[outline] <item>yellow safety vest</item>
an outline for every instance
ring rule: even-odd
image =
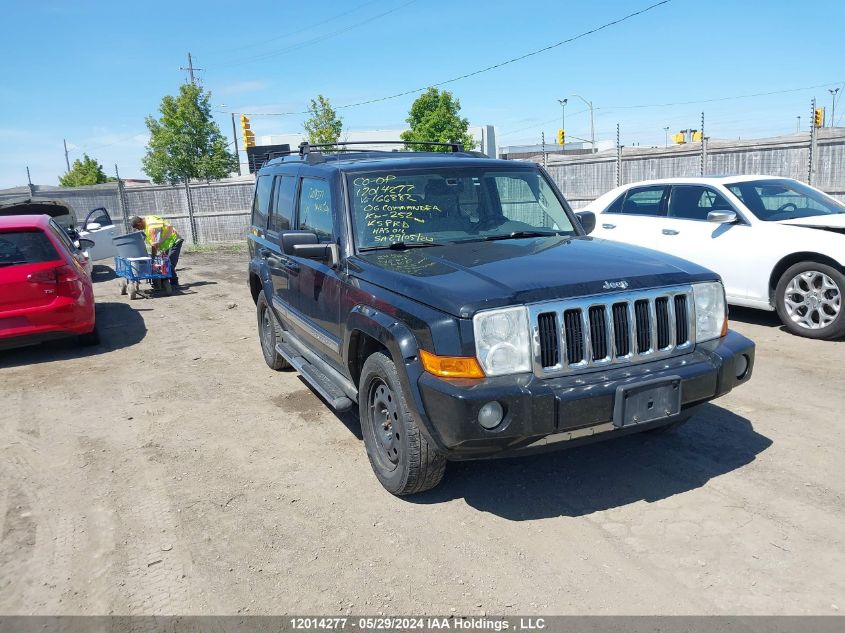
[[[159,243],[159,250],[166,251],[170,249],[180,237],[171,224],[159,216],[152,215],[144,217],[145,223],[145,235],[147,240],[151,246]]]

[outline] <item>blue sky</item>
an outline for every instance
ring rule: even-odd
[[[285,0],[258,3],[155,1],[142,3],[42,0],[33,1],[1,0],[4,27],[0,53],[0,187],[25,184],[27,164],[37,184],[55,184],[65,168],[62,139],[67,138],[72,160],[86,150],[111,172],[117,162],[123,177],[144,177],[140,164],[146,140],[144,117],[156,113],[162,95],[175,93],[185,77],[186,54],[191,50],[203,86],[211,91],[222,132],[231,138],[229,111],[259,113],[303,111],[309,98],[322,93],[341,106],[438,83],[563,40],[650,5],[657,0],[571,2],[564,0],[359,0],[312,2]],[[589,137],[589,115],[574,93],[594,101],[598,139],[613,138],[617,121],[621,124],[623,145],[664,143],[664,125],[676,130],[697,126],[703,109],[709,136],[721,138],[746,138],[795,132],[798,114],[806,129],[812,96],[830,109],[829,87],[845,86],[844,45],[845,2],[830,0],[800,3],[777,0],[671,0],[668,4],[584,38],[518,62],[443,86],[460,98],[463,113],[474,124],[495,124],[500,145],[539,142],[541,130],[554,139],[561,112],[557,99],[567,97],[566,126],[569,137]],[[374,104],[338,110],[349,129],[402,127],[414,94]],[[304,115],[251,117],[257,135],[300,131]],[[718,100],[723,98],[774,92],[766,96]],[[844,99],[836,118],[845,113]]]

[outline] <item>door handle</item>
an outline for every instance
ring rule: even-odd
[[[607,229],[615,229],[616,227],[616,225],[615,224],[605,223],[606,224],[602,224],[602,228]]]
[[[678,235],[680,231],[673,229],[663,229],[662,232],[665,235],[669,236]]]

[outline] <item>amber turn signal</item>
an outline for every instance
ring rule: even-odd
[[[424,350],[420,350],[420,358],[424,369],[429,373],[438,377],[453,378],[483,378],[486,376],[475,357],[463,357],[439,356],[428,352]]]
[[[725,317],[721,334],[722,337],[726,336],[728,332],[728,319],[729,318]]]

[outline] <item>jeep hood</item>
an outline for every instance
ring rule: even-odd
[[[411,249],[402,251],[386,250],[362,253],[351,260],[351,271],[354,276],[455,316],[469,318],[478,310],[510,305],[619,292],[619,282],[625,281],[629,289],[642,289],[719,279],[715,273],[685,260],[639,247],[588,237],[571,238],[556,236],[549,237],[457,244]]]

